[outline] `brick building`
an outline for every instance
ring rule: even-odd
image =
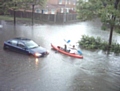
[[[76,6],[77,0],[47,0],[47,2],[45,6],[46,7],[41,7],[38,5],[36,5],[35,10],[36,13],[50,14],[63,13],[75,13],[76,9]]]

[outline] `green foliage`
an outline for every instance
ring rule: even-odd
[[[113,26],[117,23],[119,22],[120,25],[120,12],[119,14],[120,10],[120,0],[88,0],[88,2],[85,2],[85,0],[79,0],[78,3],[77,7],[78,17],[80,20],[90,20],[96,17],[99,17],[101,20],[105,25],[107,24],[111,26]],[[104,26],[103,30],[105,28]]]
[[[46,0],[7,0],[5,1],[3,0],[2,5],[0,2],[0,7],[4,8],[4,11],[8,11],[10,9],[16,10],[19,9],[31,9],[30,6],[34,4],[35,5],[37,5],[44,6],[46,2]]]
[[[79,15],[78,16],[79,19],[84,20],[93,19],[99,12],[100,14],[99,10],[102,6],[101,7],[101,2],[98,0],[97,2],[93,0],[88,0],[90,1],[86,2],[84,0],[80,0],[78,1],[77,10]]]
[[[78,18],[81,20],[90,20],[97,17],[98,19],[98,17],[100,18],[102,23],[103,23],[102,29],[105,30],[108,28],[110,28],[109,43],[108,42],[109,46],[108,51],[110,51],[110,47],[112,42],[112,35],[113,31],[115,28],[120,26],[120,12],[119,14],[120,10],[120,0],[87,0],[87,3],[86,0],[78,0],[77,9],[78,14]],[[92,48],[94,47],[92,44]]]
[[[120,34],[120,28],[118,28],[114,30],[116,31],[116,32]]]
[[[101,30],[107,30],[107,26],[103,24],[101,28],[103,29]]]
[[[3,0],[1,0],[0,3],[0,14],[4,13],[3,12],[3,4],[2,6]]]
[[[78,41],[80,47],[90,50],[100,50],[107,51],[108,47],[108,42],[104,41],[101,40],[100,37],[94,38],[93,36],[91,37],[84,35],[83,35],[80,41]],[[119,54],[120,52],[120,44],[114,43],[113,44],[112,42],[111,49],[110,51],[116,53],[114,54]]]
[[[8,15],[0,15],[0,20],[14,21],[13,20],[14,18]],[[31,19],[29,18],[17,18],[17,20],[18,20],[22,21],[20,20],[25,21],[29,21],[30,23]]]

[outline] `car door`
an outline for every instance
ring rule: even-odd
[[[18,48],[18,52],[20,53],[27,54],[28,52],[26,47],[24,43],[25,42],[20,41],[19,40],[17,44]]]

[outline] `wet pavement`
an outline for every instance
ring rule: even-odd
[[[83,53],[83,59],[79,59],[66,56],[52,50],[50,44],[53,43],[57,45],[62,44],[63,44],[64,40],[65,39],[69,39],[72,41],[71,42],[75,43],[80,39],[83,34],[96,37],[98,36],[102,38],[104,40],[108,40],[109,35],[109,31],[101,31],[100,27],[101,23],[97,20],[93,21],[95,22],[92,21],[76,23],[72,24],[60,25],[36,24],[35,24],[33,28],[29,25],[27,24],[20,24],[16,26],[16,30],[14,30],[13,23],[9,22],[2,21],[1,24],[2,24],[2,28],[0,28],[0,82],[0,91],[120,91],[120,56],[117,56],[112,53],[108,56],[101,50],[94,51],[90,51],[82,49],[81,49]],[[8,39],[12,38],[15,37],[25,37],[33,39],[36,42],[50,51],[50,53],[47,57],[41,58],[36,58],[30,57],[30,56],[3,50],[3,42]],[[115,41],[120,42],[120,38],[119,34],[115,33],[114,32],[113,39]]]

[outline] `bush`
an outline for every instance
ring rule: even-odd
[[[116,29],[115,31],[120,34],[120,29]]]
[[[115,54],[119,54],[120,52],[120,45],[116,43],[114,43],[113,45],[112,43],[111,52],[117,53]]]
[[[78,41],[80,47],[81,47],[85,49],[91,50],[95,50],[99,49],[100,50],[107,51],[108,49],[108,42],[104,41],[102,41],[100,37],[94,38],[93,36],[91,37],[84,35],[83,35],[80,41]],[[114,54],[119,54],[120,52],[120,44],[114,43],[112,43],[110,51],[116,53]]]

